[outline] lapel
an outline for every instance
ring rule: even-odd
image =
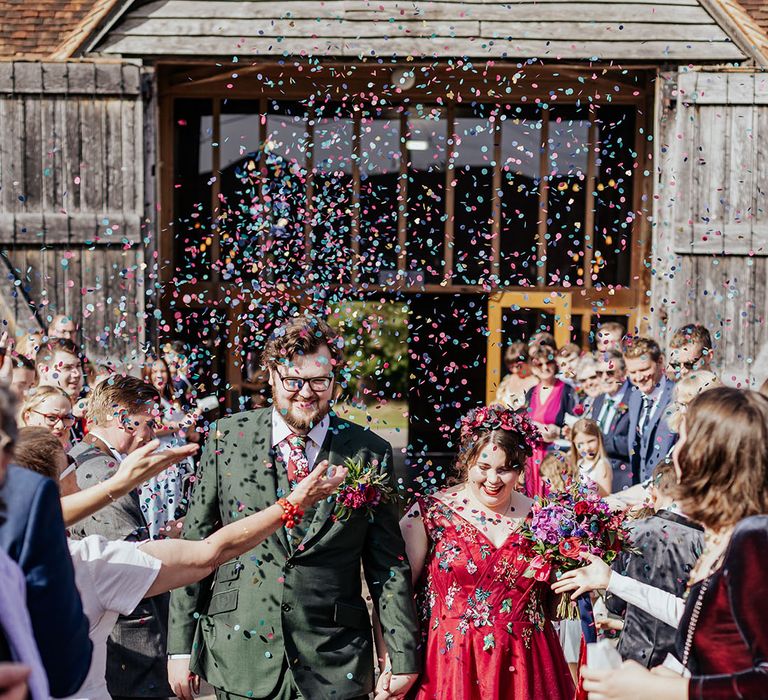
[[[328,460],[329,464],[341,466],[346,458],[351,455],[349,451],[344,449],[348,444],[350,430],[345,430],[336,416],[331,414],[329,429],[316,461],[316,465],[324,460]],[[305,549],[318,539],[324,531],[332,522],[331,517],[335,507],[335,497],[319,502],[311,513],[311,521],[300,545]]]
[[[685,516],[665,509],[655,512],[656,517],[683,525],[699,531],[703,531],[703,527]]]
[[[258,412],[253,423],[252,448],[253,460],[252,465],[253,477],[244,483],[245,489],[241,499],[245,504],[252,505],[255,510],[264,510],[275,504],[277,500],[287,494],[289,489],[285,471],[272,446],[272,408],[265,408]],[[283,549],[286,556],[290,555],[290,549],[285,529],[281,527],[274,533],[277,541]],[[284,484],[280,476],[284,477]]]

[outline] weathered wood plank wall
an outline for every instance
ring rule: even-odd
[[[765,184],[768,173],[768,73],[740,72],[689,72],[662,76],[664,94],[659,103],[660,127],[657,136],[657,185],[655,206],[652,297],[653,329],[667,339],[678,326],[693,321],[704,323],[716,333],[717,367],[729,383],[762,382],[768,375],[768,297],[766,287],[768,275],[768,194]]]
[[[83,342],[89,355],[127,358],[136,353],[145,336],[143,289],[145,238],[152,238],[146,219],[148,189],[144,181],[144,105],[141,92],[141,67],[131,63],[68,62],[64,63],[0,62],[0,248],[15,270],[16,279],[36,305],[43,320],[54,313],[69,314],[82,329]],[[21,295],[15,296],[13,311],[21,326],[29,323],[28,305]]]
[[[698,0],[629,0],[608,3],[603,0],[469,0],[414,1],[390,0],[326,0],[322,2],[287,0],[277,3],[259,0],[158,0],[137,6],[111,28],[107,37],[93,48],[98,52],[136,56],[165,55],[278,54],[356,56],[465,56],[582,59],[597,56],[603,59],[649,59],[657,57],[667,61],[740,61],[745,57]]]

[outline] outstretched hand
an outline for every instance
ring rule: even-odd
[[[12,383],[13,371],[13,366],[12,353],[14,346],[13,340],[7,331],[3,331],[0,335],[0,382],[9,385]]]
[[[155,439],[131,452],[121,463],[114,477],[118,483],[120,491],[127,493],[157,474],[174,464],[195,454],[199,449],[196,444],[189,444],[182,446],[164,449],[159,451],[160,441]]]
[[[288,501],[302,509],[313,505],[334,493],[345,479],[348,471],[346,467],[336,466],[329,466],[329,461],[325,460],[315,466],[312,472],[297,485],[288,497]]]
[[[585,559],[589,561],[588,565],[565,573],[555,582],[551,586],[552,590],[558,594],[574,591],[570,599],[575,601],[582,593],[607,588],[610,580],[611,568],[597,556],[586,554]]]

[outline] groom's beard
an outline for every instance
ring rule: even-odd
[[[331,408],[330,400],[327,398],[316,397],[311,407],[305,408],[298,406],[299,402],[303,402],[300,398],[298,401],[288,398],[280,397],[276,397],[274,404],[280,415],[290,427],[302,433],[307,433],[312,427],[316,425],[330,412]]]

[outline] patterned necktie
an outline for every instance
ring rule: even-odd
[[[304,479],[309,473],[309,463],[306,454],[306,445],[307,437],[303,435],[291,434],[287,439],[290,448],[290,452],[287,470],[289,481],[293,484],[298,483]]]

